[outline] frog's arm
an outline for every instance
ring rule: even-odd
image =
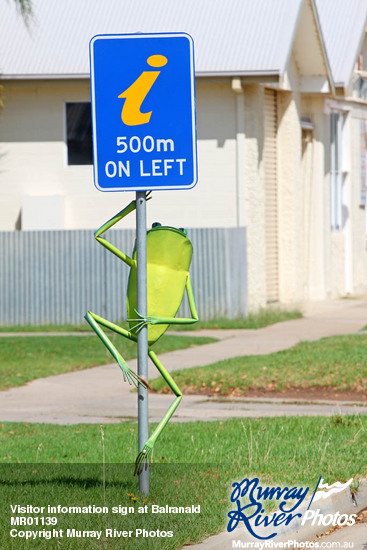
[[[140,383],[145,388],[149,387],[147,382],[133,371],[129,367],[126,362],[115,347],[102,329],[100,325],[121,335],[126,338],[136,342],[137,340],[136,336],[132,334],[124,328],[120,327],[89,311],[88,311],[85,318],[101,340],[114,357],[123,372],[124,381],[128,380],[129,384],[133,383],[137,388]]]
[[[150,316],[142,316],[135,310],[140,320],[134,327],[134,332],[137,333],[145,326],[150,324],[154,325],[159,324],[175,324],[180,325],[193,324],[199,320],[191,281],[190,274],[188,273],[186,281],[186,290],[191,314],[192,318],[165,318]],[[136,321],[136,319],[131,319],[131,321]]]
[[[133,201],[122,210],[118,213],[112,218],[100,227],[94,234],[95,239],[106,248],[130,266],[132,266],[135,264],[135,260],[131,258],[117,248],[103,237],[101,235],[134,210],[136,209],[136,203],[137,202]]]

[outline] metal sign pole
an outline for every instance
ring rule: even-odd
[[[147,264],[146,225],[146,195],[145,191],[136,192],[136,243],[137,265],[137,304],[138,312],[143,316],[147,316]],[[148,395],[148,391],[139,383],[138,392],[138,450],[141,451],[149,436]],[[138,375],[148,381],[148,347],[147,328],[146,326],[138,332]],[[149,465],[147,462],[147,469],[143,469],[139,476],[139,489],[142,494],[149,495]]]
[[[94,176],[95,186],[101,191],[136,191],[137,310],[143,317],[147,315],[147,259],[146,190],[190,189],[197,184],[197,160],[196,143],[194,46],[192,38],[186,33],[128,34],[95,35],[90,42],[91,93],[93,140]],[[138,394],[138,443],[140,454],[149,438],[148,393],[139,383]],[[138,333],[138,375],[148,380],[148,331],[145,326]],[[149,493],[149,468],[139,474],[139,489],[144,495]],[[148,464],[151,450],[149,442],[145,461],[144,455],[138,455],[136,467],[140,471],[139,465]],[[141,112],[141,106],[147,96],[150,112]],[[159,70],[147,70],[147,65]],[[139,87],[138,95],[133,91]],[[169,150],[169,159],[166,154]]]

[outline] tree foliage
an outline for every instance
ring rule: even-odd
[[[14,0],[15,3],[26,24],[28,23],[32,15],[32,0]]]
[[[15,4],[23,19],[27,26],[33,14],[32,5],[32,0],[14,0]],[[5,98],[4,93],[4,89],[3,85],[0,85],[0,112],[4,106],[4,102]]]

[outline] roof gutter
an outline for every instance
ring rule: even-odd
[[[262,82],[266,83],[271,82],[279,82],[280,72],[272,70],[270,71],[238,71],[233,70],[229,71],[196,71],[195,76],[200,78],[221,77],[233,78],[237,77],[248,82]],[[59,80],[82,79],[90,79],[90,73],[69,73],[57,74],[53,73],[35,74],[0,74],[0,80]]]
[[[90,79],[90,74],[88,73],[55,74],[50,74],[46,73],[42,74],[0,74],[0,80],[28,80],[26,81],[35,80],[66,80],[75,79],[73,80],[82,79]]]
[[[233,78],[237,77],[247,81],[252,81],[277,82],[279,81],[280,73],[278,70],[264,71],[238,71],[233,70],[229,71],[196,71],[196,77],[229,77]]]

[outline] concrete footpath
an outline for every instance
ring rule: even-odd
[[[82,422],[99,423],[117,422],[137,419],[137,396],[123,380],[119,366],[112,364],[71,373],[36,380],[22,387],[0,392],[0,421],[46,422],[64,424],[73,424]],[[367,300],[340,300],[314,304],[307,307],[304,318],[277,324],[258,330],[201,331],[200,335],[214,335],[221,340],[215,343],[167,353],[159,357],[170,372],[179,369],[205,365],[231,357],[256,354],[265,354],[288,348],[303,340],[314,340],[331,335],[355,333],[367,324]],[[350,403],[331,401],[302,401],[272,398],[252,399],[219,399],[203,396],[185,395],[171,421],[215,420],[228,418],[291,415],[325,415],[359,413],[367,414],[367,403]],[[173,396],[169,394],[161,395],[149,394],[150,422],[159,421],[171,403]],[[149,377],[154,377],[158,374],[154,365],[149,364]],[[128,363],[135,369],[135,360]]]
[[[82,371],[35,380],[25,386],[0,393],[0,421],[45,422],[64,424],[73,424],[82,422],[106,423],[137,419],[137,394],[132,392],[130,386],[123,382],[121,371],[115,363]],[[367,324],[367,300],[340,300],[309,305],[304,312],[304,318],[282,323],[257,330],[201,331],[200,335],[214,336],[220,340],[215,343],[165,354],[159,357],[170,372],[179,369],[205,365],[236,356],[265,354],[288,348],[301,341],[318,339],[326,336],[356,333]],[[302,401],[294,399],[265,398],[261,399],[218,399],[201,396],[184,396],[171,421],[211,420],[240,417],[299,415],[367,414],[367,404],[330,401]],[[354,542],[354,550],[367,550],[367,527],[365,523],[341,529],[320,539],[318,543],[340,543],[339,548],[345,543]],[[233,542],[251,542],[242,528],[241,533],[237,530],[232,534],[224,533],[208,539],[201,544],[188,547],[193,550],[218,550],[233,548]],[[149,394],[150,421],[159,421],[173,400],[173,395]],[[358,511],[348,492],[343,495],[343,501],[328,500],[324,513],[339,512],[354,513]],[[288,541],[295,538],[299,541],[315,540],[316,532],[280,532],[277,541]],[[365,484],[357,499],[359,510],[367,505],[367,488]],[[155,377],[157,372],[153,364],[149,365],[149,377]],[[136,368],[135,361],[130,361],[132,368]]]

